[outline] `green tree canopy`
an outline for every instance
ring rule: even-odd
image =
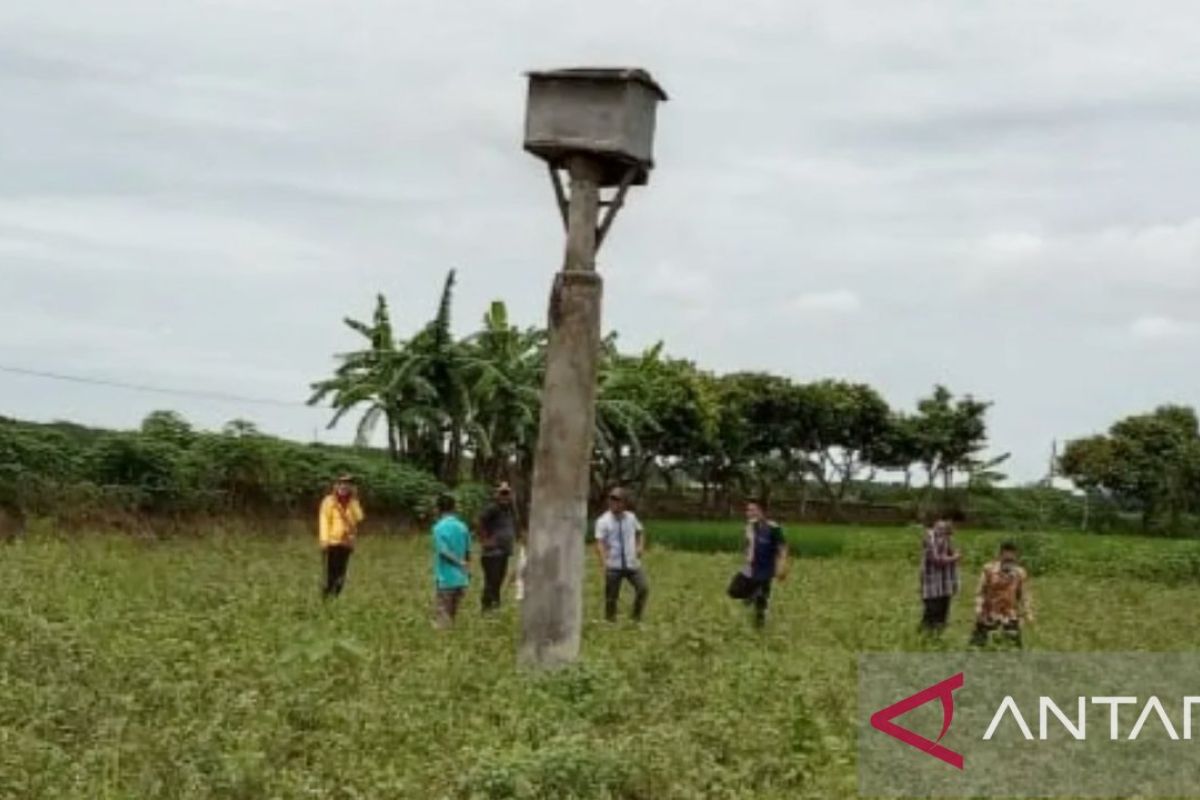
[[[1195,411],[1189,407],[1167,404],[1147,414],[1132,415],[1114,423],[1107,434],[1088,437],[1069,442],[1059,461],[1060,471],[1083,489],[1110,494],[1129,507],[1140,511],[1145,528],[1157,526],[1169,531],[1178,531],[1181,515],[1200,506],[1200,428]]]

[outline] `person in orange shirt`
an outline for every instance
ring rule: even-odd
[[[343,589],[349,560],[354,548],[358,527],[365,518],[351,475],[340,475],[334,483],[331,491],[322,501],[319,512],[319,540],[325,568],[325,582],[322,595],[327,598],[338,596]]]
[[[985,564],[976,593],[976,626],[970,642],[974,645],[983,646],[989,643],[993,633],[999,632],[1007,642],[1018,647],[1022,647],[1021,622],[1033,622],[1031,591],[1027,571],[1018,563],[1019,551],[1013,542],[1005,542],[999,547],[998,559]]]

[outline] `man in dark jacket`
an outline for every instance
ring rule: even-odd
[[[507,482],[497,485],[494,500],[484,511],[479,520],[479,536],[482,549],[481,563],[484,576],[484,586],[482,594],[482,608],[485,613],[500,608],[501,594],[514,544],[518,537],[518,526],[511,488]]]

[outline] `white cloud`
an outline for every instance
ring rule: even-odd
[[[981,243],[982,256],[989,261],[1002,263],[1009,262],[1023,262],[1029,259],[1036,257],[1044,250],[1046,242],[1041,236],[1022,232],[994,234],[985,237]]]
[[[302,232],[276,229],[267,224],[235,214],[221,214],[212,210],[179,207],[116,196],[83,198],[39,197],[0,201],[0,230],[16,231],[14,248],[26,247],[21,240],[37,239],[39,257],[57,256],[64,262],[83,260],[92,265],[100,263],[95,257],[97,251],[116,250],[122,256],[114,261],[120,269],[136,268],[139,260],[129,258],[128,250],[141,250],[167,260],[182,254],[205,259],[205,269],[216,271],[253,269],[291,271],[304,267],[305,262],[330,255],[326,250],[308,239]]]
[[[682,266],[672,261],[662,261],[657,263],[646,278],[645,289],[650,296],[670,302],[690,310],[703,310],[709,308],[715,297],[715,286],[711,276],[702,269]]]
[[[803,293],[793,298],[790,303],[792,310],[803,312],[841,314],[848,314],[858,312],[862,307],[862,303],[858,295],[850,290],[841,289],[830,291]]]
[[[982,288],[1010,282],[1051,283],[1056,287],[1069,290],[1083,284],[1108,287],[1117,292],[1122,287],[1138,286],[1164,290],[1200,289],[1200,217],[1190,217],[1177,221],[1135,225],[1120,225],[1082,232],[1064,232],[1052,235],[1016,232],[984,235],[967,251],[968,266],[974,267]]]
[[[1161,316],[1146,316],[1137,319],[1129,325],[1129,333],[1137,340],[1152,342],[1188,339],[1200,336],[1200,323],[1175,319]]]

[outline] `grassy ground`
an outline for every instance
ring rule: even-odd
[[[647,560],[653,595],[645,625],[599,622],[599,582],[590,575],[584,664],[537,679],[514,670],[516,623],[511,606],[495,619],[480,619],[474,593],[457,630],[437,633],[429,625],[429,557],[425,540],[365,539],[351,566],[348,594],[330,606],[316,600],[317,558],[309,541],[263,537],[150,542],[108,537],[63,540],[36,538],[0,549],[0,798],[85,798],[739,798],[854,797],[855,658],[860,651],[963,647],[969,631],[969,596],[957,599],[951,631],[940,645],[917,638],[912,532],[792,530],[790,539],[843,539],[831,557],[800,559],[791,581],[780,587],[767,631],[753,634],[746,611],[722,596],[738,556],[653,549]],[[1031,646],[1047,650],[1191,650],[1200,645],[1194,620],[1200,589],[1172,578],[1121,575],[1121,555],[1175,544],[1108,539],[1066,562],[1049,559],[1036,584],[1040,625],[1028,635]],[[981,561],[998,534],[963,537],[973,563]],[[652,528],[669,538],[668,524]]]

